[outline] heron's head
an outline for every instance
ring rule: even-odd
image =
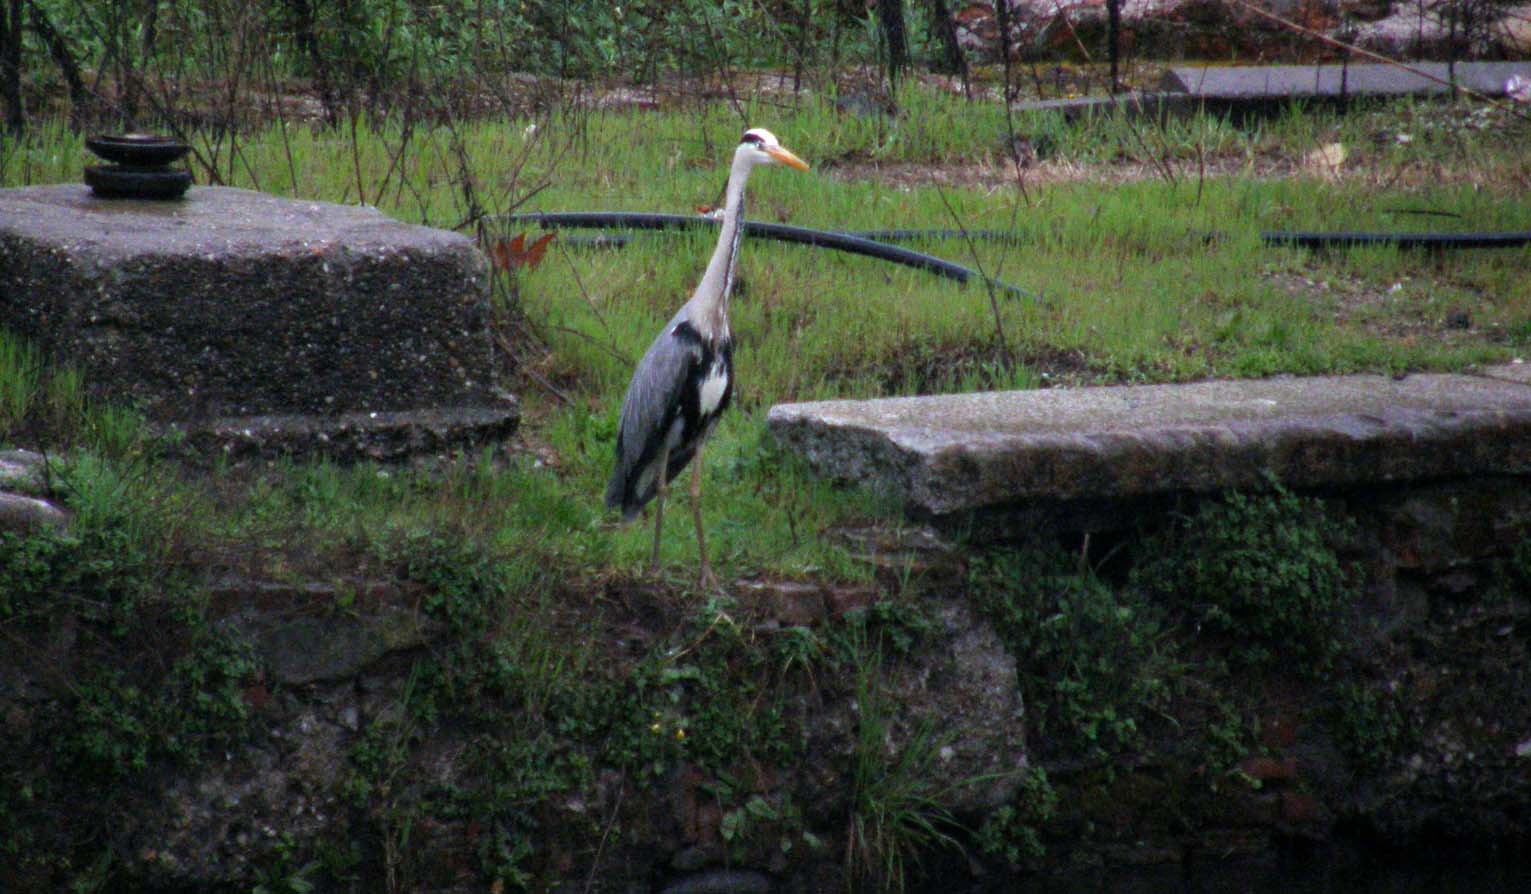
[[[774,134],[763,128],[752,128],[744,132],[736,155],[743,155],[749,159],[752,164],[784,164],[796,169],[805,171],[809,169],[809,165],[796,155],[782,146]]]

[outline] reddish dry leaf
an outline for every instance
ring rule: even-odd
[[[535,268],[544,258],[548,244],[555,238],[556,232],[548,232],[539,238],[528,247],[525,243],[525,234],[519,234],[508,240],[496,240],[489,245],[491,259],[496,270],[507,271],[517,267]]]

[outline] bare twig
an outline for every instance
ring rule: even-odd
[[[1013,357],[1004,328],[997,292],[994,285],[994,280],[984,270],[982,260],[978,254],[975,243],[961,219],[947,197],[944,189],[937,185],[937,194],[948,214],[952,219],[969,251],[985,285],[994,321],[996,343],[1000,350],[1003,361],[1007,369],[1013,365]]]
[[[573,399],[549,380],[536,371],[530,364],[522,362],[516,364],[515,371],[525,375],[560,403],[566,406],[573,404]],[[493,337],[501,349],[512,358],[518,358],[519,354],[514,344],[502,332],[495,332]]]

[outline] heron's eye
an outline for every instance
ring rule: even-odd
[[[752,131],[746,131],[741,138],[741,143],[748,143],[757,146],[764,146],[764,140],[757,134]]]

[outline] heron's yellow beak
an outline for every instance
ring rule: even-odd
[[[809,164],[790,151],[779,145],[768,147],[764,150],[776,161],[801,171],[809,170]]]

